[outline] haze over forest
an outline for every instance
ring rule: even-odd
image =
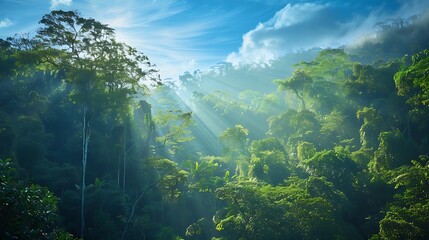
[[[0,219],[0,239],[219,239],[429,239],[429,54],[429,4],[425,1],[285,1],[281,0],[179,1],[119,1],[53,0],[49,2],[0,0]]]

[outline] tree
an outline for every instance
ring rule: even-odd
[[[91,124],[95,118],[112,111],[120,113],[127,108],[131,96],[135,95],[137,90],[142,87],[140,81],[147,78],[153,70],[142,70],[142,66],[151,67],[147,57],[128,45],[115,41],[114,29],[93,19],[83,18],[77,11],[54,11],[44,16],[40,22],[43,26],[38,31],[38,37],[46,50],[55,49],[59,51],[61,58],[56,55],[47,56],[47,61],[59,70],[64,71],[66,83],[73,87],[73,91],[70,95],[70,99],[81,106],[82,114],[82,154],[81,217],[81,236],[83,237],[85,226],[84,215],[86,180],[86,170],[88,155],[88,149],[91,133]]]
[[[376,171],[381,171],[385,170],[394,169],[401,166],[410,164],[412,159],[418,158],[418,148],[416,143],[408,139],[404,138],[398,130],[393,130],[395,131],[381,132],[379,135],[378,139],[380,143],[378,148],[375,152],[373,161],[370,162],[369,166],[371,170]]]
[[[249,132],[248,129],[244,128],[242,125],[238,124],[231,128],[226,129],[219,137],[219,138],[223,145],[225,153],[230,154],[231,157],[236,157],[240,155],[245,154],[247,151],[248,137]]]
[[[326,138],[327,146],[332,146],[335,144],[339,145],[338,143],[344,144],[346,148],[356,149],[359,145],[359,141],[356,136],[358,135],[358,122],[355,116],[354,112],[349,110],[341,111],[334,109],[331,113],[325,116],[322,121],[322,126],[320,131]]]
[[[338,153],[332,150],[325,150],[315,154],[313,157],[301,163],[304,168],[306,172],[313,176],[321,177],[325,177],[329,181],[333,183],[337,188],[346,193],[349,193],[353,191],[352,183],[354,178],[354,175],[357,171],[357,167],[354,161],[344,154]]]
[[[175,110],[169,110],[165,112],[159,111],[157,115],[154,118],[154,123],[160,135],[155,138],[155,141],[159,144],[154,148],[161,148],[168,147],[168,153],[174,155],[180,147],[180,144],[185,142],[192,141],[193,137],[188,129],[193,122],[192,119],[192,112],[184,112],[181,110],[177,109]]]
[[[280,97],[278,93],[272,93],[264,96],[260,105],[258,112],[265,114],[268,116],[276,114],[278,114],[282,111],[283,107],[283,105],[281,102]]]
[[[187,187],[192,191],[205,192],[214,192],[215,189],[221,186],[226,182],[230,180],[230,174],[229,170],[221,169],[222,165],[219,158],[211,157],[210,156],[201,158],[201,161],[190,162],[190,166],[189,170],[190,174],[190,182]],[[223,179],[221,176],[223,173]]]
[[[10,159],[4,160],[0,159],[0,215],[4,221],[0,221],[0,238],[5,239],[73,239],[71,235],[59,229],[56,223],[58,219],[57,210],[57,203],[58,199],[49,191],[45,188],[38,185],[25,183],[19,180],[17,173]]]
[[[171,199],[178,198],[180,194],[180,186],[184,184],[187,180],[188,172],[181,170],[177,167],[177,163],[165,158],[157,159],[159,158],[149,159],[148,166],[154,170],[155,170],[155,174],[158,175],[155,181],[145,187],[138,196],[134,202],[129,215],[126,221],[125,228],[122,234],[121,240],[125,238],[129,230],[130,223],[132,222],[138,205],[144,196],[149,190],[157,189],[161,192],[162,199],[167,198]]]
[[[374,101],[389,97],[393,98],[392,94],[396,91],[394,83],[391,79],[400,68],[400,65],[398,61],[392,61],[383,64],[380,66],[368,65],[364,65],[356,62],[353,66],[353,73],[348,79],[343,86],[345,93],[348,98],[357,102],[360,104],[366,104],[370,102],[376,102]]]
[[[289,124],[294,130],[295,128],[295,133],[294,135],[298,137],[307,137],[307,136],[311,137],[319,132],[321,128],[320,122],[318,121],[317,116],[314,112],[307,110],[300,110],[297,114],[292,116]]]
[[[332,189],[326,181],[306,180],[299,179],[295,177],[286,182],[285,186],[258,185],[254,182],[227,183],[224,187],[218,188],[216,192],[218,198],[226,202],[226,207],[218,211],[213,218],[219,233],[225,239],[353,239],[354,232],[337,216],[342,213],[337,205],[344,197],[339,192]]]
[[[327,114],[332,111],[336,108],[340,109],[344,107],[345,101],[342,100],[342,92],[338,84],[331,82],[322,80],[324,81],[315,81],[306,91],[306,95],[308,98],[307,102],[310,103],[310,107],[319,114]]]
[[[249,170],[249,176],[255,177],[268,183],[274,185],[276,185],[280,183],[289,176],[291,171],[285,156],[281,151],[275,151],[265,150],[267,151],[262,151],[257,154],[252,154],[251,156]]]
[[[399,96],[407,96],[408,98],[407,102],[414,106],[420,106],[418,105],[429,107],[429,74],[427,70],[429,67],[429,51],[427,49],[415,54],[412,58],[412,65],[408,67],[403,70],[396,73],[394,77],[396,87],[397,87]]]
[[[314,156],[316,153],[316,149],[312,143],[308,142],[301,142],[297,147],[297,157],[300,162],[307,160]]]
[[[375,149],[378,145],[378,137],[380,129],[382,123],[382,119],[376,109],[372,107],[364,107],[363,109],[358,111],[357,114],[358,119],[363,119],[363,123],[359,131],[360,135],[361,147],[365,149]]]
[[[310,62],[303,62],[294,66],[305,71],[309,72],[313,79],[323,79],[327,81],[338,83],[343,82],[347,79],[348,75],[351,73],[352,63],[348,55],[344,51],[343,49],[325,49],[320,51],[314,60]]]
[[[312,83],[313,82],[313,78],[306,72],[300,69],[294,71],[292,77],[289,78],[284,80],[275,80],[281,90],[290,90],[294,92],[296,96],[300,99],[302,103],[303,109],[306,109],[306,107],[303,96],[303,92],[305,88],[307,85]]]
[[[250,147],[251,158],[250,162],[249,171],[249,175],[265,181],[270,184],[276,185],[280,183],[290,175],[291,171],[291,167],[289,161],[288,156],[285,150],[280,141],[276,138],[265,138],[267,139],[257,140],[253,141]]]
[[[294,128],[290,126],[291,119],[299,113],[294,109],[290,109],[276,116],[273,116],[268,119],[269,125],[269,134],[285,141],[295,132]]]
[[[311,108],[318,112],[323,114],[331,112],[336,106],[341,106],[345,103],[341,100],[343,96],[342,85],[348,78],[351,73],[352,63],[349,57],[344,51],[343,49],[324,49],[319,52],[315,59],[309,62],[302,62],[294,65],[295,70],[292,77],[286,80],[276,80],[281,90],[292,90],[295,94],[303,103],[303,107],[309,107],[309,102]]]
[[[427,239],[429,236],[429,231],[426,226],[429,224],[429,203],[428,199],[429,195],[429,183],[428,179],[429,171],[428,156],[424,155],[417,160],[412,161],[413,166],[403,166],[391,171],[389,175],[390,183],[394,185],[398,192],[395,196],[395,201],[390,205],[386,214],[379,224],[380,226],[379,236],[383,239]]]

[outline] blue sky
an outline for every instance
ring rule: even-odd
[[[374,24],[392,17],[407,17],[419,13],[429,7],[429,1],[425,0],[326,0],[310,1],[296,0],[292,1],[280,0],[125,0],[0,0],[0,39],[18,33],[34,33],[39,26],[38,22],[44,14],[56,9],[80,11],[84,17],[94,18],[115,28],[119,39],[135,47],[149,56],[152,62],[157,64],[163,78],[175,78],[185,71],[192,71],[196,69],[205,69],[221,61],[230,61],[236,65],[250,63],[263,63],[274,59],[290,51],[315,47],[334,47],[344,44],[350,44],[374,31]]]

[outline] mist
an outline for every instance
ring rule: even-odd
[[[312,1],[229,1],[217,1],[196,6],[192,1],[174,2],[142,1],[142,5],[127,0],[123,5],[74,1],[53,1],[33,8],[47,10],[37,22],[25,17],[0,16],[0,29],[10,32],[13,25],[19,33],[0,37],[0,218],[0,239],[218,239],[429,239],[429,208],[429,96],[428,73],[429,65],[428,4],[422,1]],[[20,34],[21,24],[17,19],[39,26],[32,33]],[[111,22],[98,19],[101,9],[111,14]],[[18,2],[6,0],[5,5],[13,12]],[[86,13],[67,8],[87,6]],[[143,30],[152,29],[144,40]],[[147,17],[135,13],[143,9]],[[238,21],[248,21],[242,29]]]

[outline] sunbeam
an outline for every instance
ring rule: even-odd
[[[359,239],[429,239],[429,72],[429,1],[419,0],[316,0],[207,0],[203,1],[187,0],[64,0],[36,1],[0,0],[0,219],[0,239],[136,240],[141,239],[204,240]]]

